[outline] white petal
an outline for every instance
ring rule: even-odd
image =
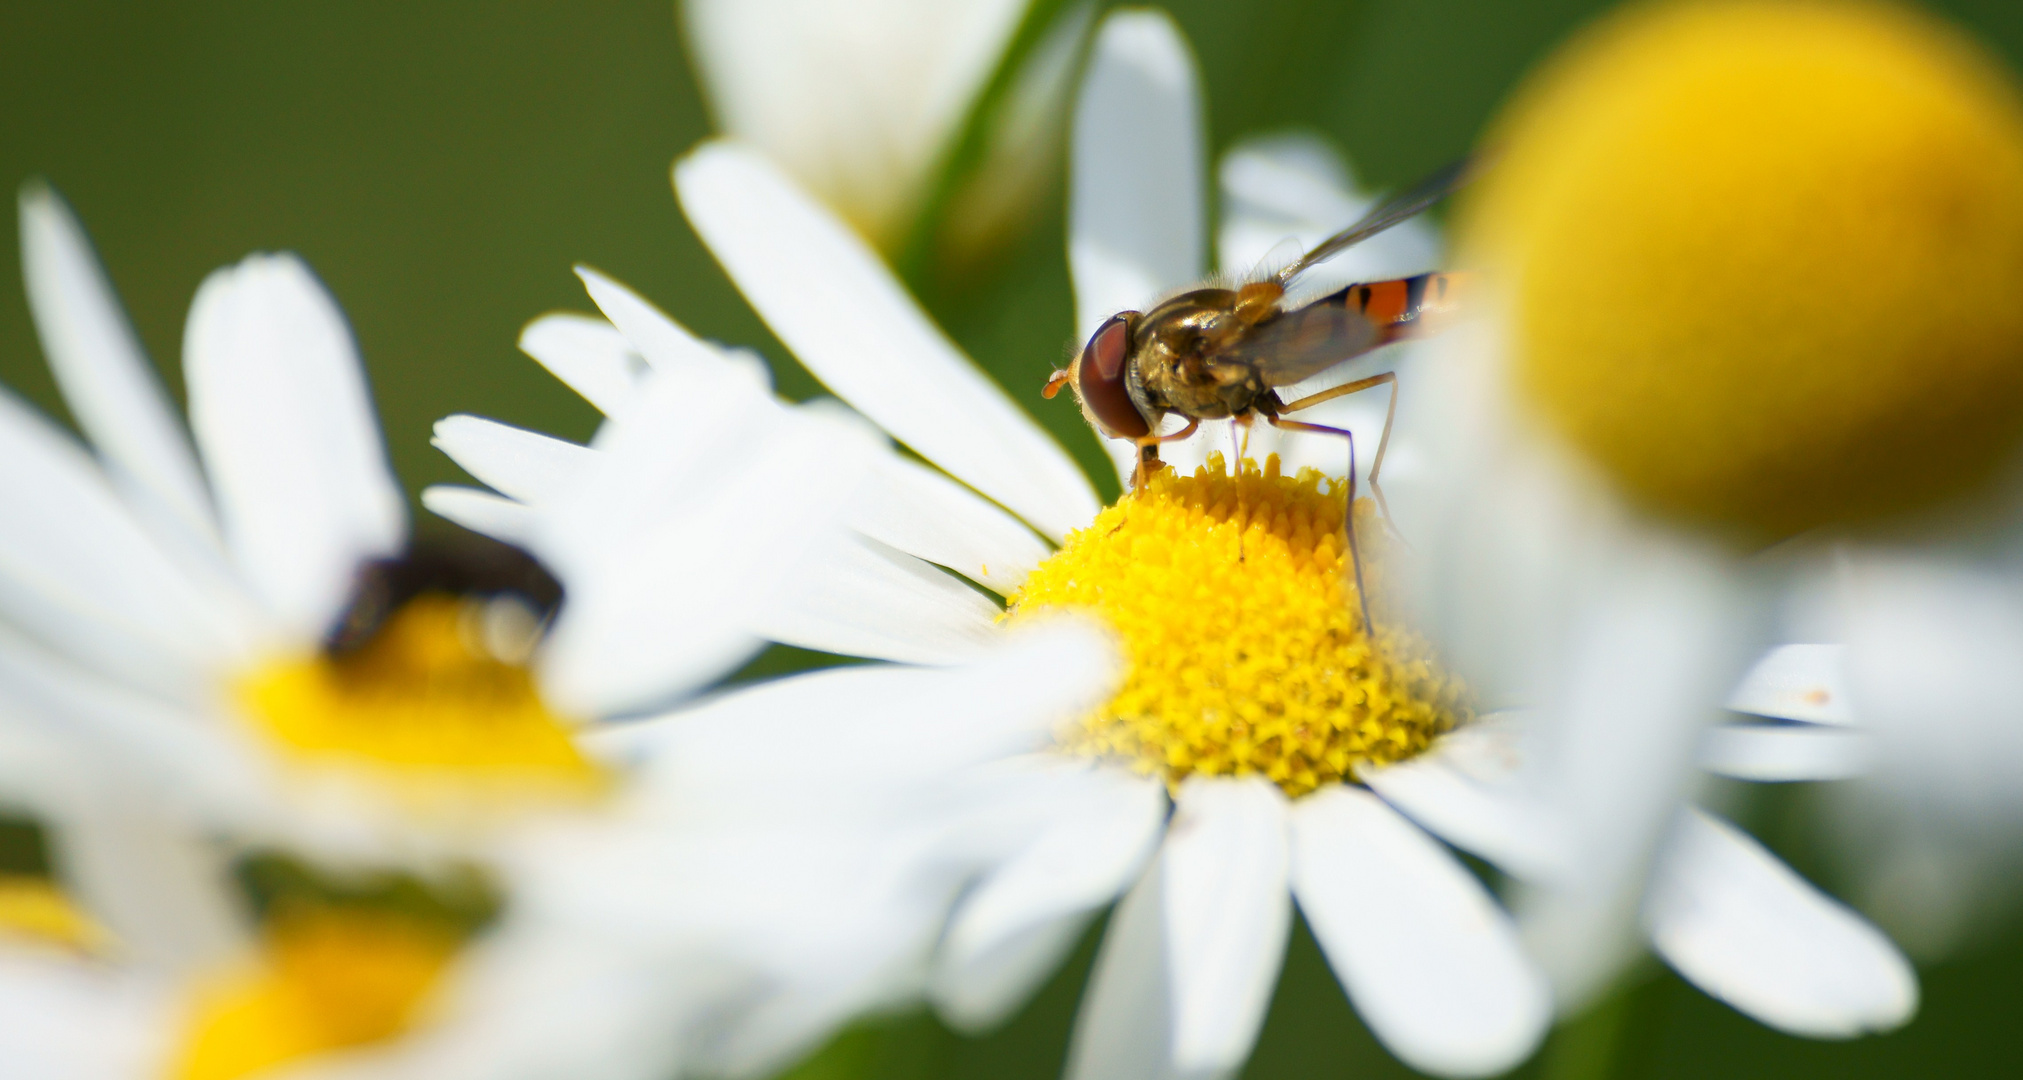
[[[723,364],[713,372],[657,375],[599,437],[594,469],[544,517],[532,541],[535,552],[556,568],[570,594],[540,659],[545,688],[576,715],[595,716],[646,707],[695,689],[730,670],[759,647],[753,624],[793,581],[806,547],[827,548],[842,543],[841,515],[882,446],[862,424],[817,411],[783,409],[743,368]],[[712,394],[715,407],[702,418],[690,419],[697,389]]]
[[[524,503],[540,503],[570,489],[590,463],[594,452],[581,445],[475,416],[457,415],[436,421],[432,444],[472,475],[499,492]]]
[[[1095,911],[1118,896],[1139,875],[1165,824],[1166,800],[1161,782],[1120,770],[1072,762],[1026,797],[1047,801],[1054,823],[1014,858],[997,868],[967,896],[944,935],[931,994],[942,1016],[962,1031],[984,1031],[1006,1018],[1061,961]]]
[[[1734,711],[1776,718],[1821,723],[1846,724],[1854,721],[1849,709],[1844,670],[1846,647],[1832,644],[1788,644],[1771,649],[1752,667],[1730,697],[1727,706]]]
[[[9,1076],[23,1080],[145,1080],[159,1075],[174,1033],[176,1010],[173,995],[162,984],[67,957],[13,949],[0,956],[0,1053],[7,1060]]]
[[[693,372],[720,363],[720,357],[692,333],[626,286],[586,266],[579,266],[576,271],[594,302],[636,351],[654,368],[667,371]]]
[[[1696,755],[1706,728],[1721,715],[1719,705],[1757,650],[1752,604],[1757,600],[1717,554],[1653,536],[1595,555],[1582,588],[1593,591],[1579,606],[1558,671],[1557,701],[1541,717],[1530,786],[1568,830],[1567,849],[1578,857],[1547,888],[1524,893],[1519,909],[1528,943],[1552,978],[1559,1008],[1575,1009],[1606,985],[1638,949],[1636,911],[1655,854],[1675,814],[1702,776]]]
[[[1183,1075],[1171,1058],[1176,1025],[1171,987],[1172,975],[1165,911],[1168,884],[1157,860],[1113,912],[1077,1013],[1064,1074],[1066,1080],[1180,1080]]]
[[[896,243],[926,196],[932,172],[1009,44],[1027,5],[1019,0],[866,0],[844,5],[797,0],[691,0],[680,7],[699,73],[723,128],[763,149],[805,185],[884,244]]]
[[[616,412],[632,394],[646,363],[623,334],[604,319],[569,313],[544,315],[528,324],[519,338],[518,347],[606,415]]]
[[[1311,794],[1292,808],[1293,888],[1305,917],[1364,1021],[1389,1050],[1417,1070],[1443,1076],[1483,1076],[1503,1073],[1530,1054],[1550,1026],[1552,1010],[1546,981],[1522,951],[1514,924],[1482,884],[1448,852],[1369,793],[1339,785]]]
[[[308,637],[320,636],[340,609],[360,561],[394,554],[405,543],[405,501],[387,462],[364,373],[347,325],[332,298],[304,264],[291,255],[257,255],[210,275],[198,292],[186,327],[184,360],[194,434],[215,489],[230,551],[257,593],[292,632]]]
[[[1172,1047],[1173,1061],[1184,1072],[1233,1073],[1250,1054],[1275,986],[1289,929],[1287,805],[1280,790],[1258,777],[1235,779],[1194,777],[1183,783],[1158,867],[1165,879],[1164,905],[1176,1027]]]
[[[431,512],[472,531],[525,548],[530,544],[537,526],[536,514],[530,507],[487,491],[455,485],[436,485],[422,490],[421,504]]]
[[[219,539],[209,497],[188,440],[79,223],[59,196],[41,184],[25,186],[20,197],[24,281],[32,314],[55,380],[72,412],[123,492],[133,499],[145,520],[170,522],[188,538],[214,549]]]
[[[996,637],[997,606],[947,572],[867,538],[840,538],[806,554],[791,581],[781,584],[780,602],[760,608],[753,616],[752,628],[774,641],[836,654],[913,663],[948,664],[972,658]]]
[[[865,243],[757,155],[731,143],[708,143],[676,165],[676,188],[690,221],[767,324],[807,368],[839,397],[943,470],[1001,504],[1054,540],[1093,519],[1098,503],[1086,479],[1061,447],[946,338]]]
[[[852,508],[850,525],[867,536],[906,553],[951,569],[1007,595],[1050,553],[1046,545],[1021,522],[937,472],[894,454],[882,458],[872,484]]]
[[[1703,766],[1713,772],[1738,779],[1765,782],[1818,781],[1847,779],[1868,773],[1877,757],[1874,738],[1870,733],[1823,725],[1730,724],[1711,729],[1704,737],[1699,758]]]
[[[614,726],[587,738],[588,744],[610,760],[638,763],[649,772],[651,790],[679,803],[703,805],[718,813],[773,812],[804,789],[810,799],[834,803],[837,792],[855,792],[854,798],[904,799],[912,787],[946,782],[964,768],[1045,748],[1062,723],[1070,722],[1113,692],[1120,672],[1116,646],[1106,633],[1086,622],[1064,619],[1039,623],[1005,635],[973,663],[945,669],[878,665],[829,669],[736,689],[693,708],[663,717]],[[767,747],[769,782],[757,788],[737,765],[760,747]],[[852,808],[831,804],[832,814]]]
[[[0,392],[0,507],[0,610],[35,636],[106,675],[169,692],[188,693],[212,666],[230,657],[239,643],[220,603],[193,584],[137,524],[96,467],[73,441],[6,391]]]
[[[2015,661],[2023,652],[2023,578],[2007,567],[1999,570],[1928,556],[1917,558],[1864,557],[1843,574],[1849,618],[1847,674],[1860,725],[1878,738],[1877,775],[1927,814],[1950,819],[1952,828],[2009,833],[2023,816],[2023,787],[2015,779],[2023,763],[2023,666]]]
[[[1689,810],[1679,816],[1671,845],[1656,875],[1645,913],[1655,948],[1680,973],[1707,992],[1770,1026],[1809,1038],[1843,1038],[1900,1027],[1917,1009],[1917,978],[1908,961],[1881,932],[1847,908],[1817,891],[1762,847],[1730,825],[1700,811]]]
[[[1099,28],[1073,121],[1070,204],[1070,264],[1075,288],[1077,340],[1086,340],[1103,320],[1125,309],[1143,310],[1170,291],[1200,279],[1206,271],[1203,124],[1197,74],[1190,49],[1169,16],[1152,10],[1113,13]]]
[[[1562,872],[1570,856],[1564,829],[1545,804],[1527,794],[1519,784],[1526,747],[1520,718],[1512,714],[1495,714],[1440,738],[1429,753],[1385,768],[1358,770],[1356,778],[1422,826],[1456,846],[1489,860],[1516,876],[1539,878]]]

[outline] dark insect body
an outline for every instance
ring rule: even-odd
[[[1159,444],[1189,437],[1203,420],[1232,419],[1246,425],[1258,416],[1283,429],[1341,435],[1349,442],[1349,547],[1360,600],[1363,582],[1353,527],[1355,452],[1353,436],[1347,430],[1288,419],[1283,415],[1377,385],[1391,385],[1392,393],[1370,480],[1375,488],[1396,407],[1396,374],[1387,371],[1286,402],[1277,391],[1391,342],[1428,333],[1457,308],[1467,275],[1435,273],[1351,285],[1296,307],[1283,306],[1288,287],[1304,270],[1423,211],[1458,185],[1466,174],[1466,162],[1453,165],[1388,201],[1270,278],[1231,288],[1198,288],[1167,299],[1148,312],[1124,311],[1105,321],[1065,370],[1055,372],[1042,393],[1051,399],[1064,384],[1073,388],[1090,423],[1104,436],[1131,441],[1140,448],[1133,487],[1160,466]],[[1184,428],[1163,436],[1158,429],[1169,412],[1187,418]],[[1365,631],[1372,630],[1366,600],[1362,601]]]

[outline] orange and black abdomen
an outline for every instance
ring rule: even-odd
[[[1347,308],[1381,329],[1385,341],[1431,332],[1443,317],[1458,310],[1461,293],[1467,284],[1468,274],[1428,273],[1405,278],[1354,284],[1322,298],[1315,303]]]

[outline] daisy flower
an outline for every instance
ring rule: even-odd
[[[1698,3],[1649,6],[1599,24],[1527,85],[1490,138],[1498,162],[1470,197],[1459,231],[1463,261],[1485,272],[1486,317],[1434,344],[1427,366],[1452,384],[1424,398],[1427,445],[1445,461],[1390,491],[1429,554],[1420,590],[1425,621],[1487,701],[1532,704],[1540,722],[1522,771],[1572,831],[1580,864],[1528,898],[1526,928],[1568,1008],[1587,1002],[1634,953],[1639,934],[1688,979],[1769,1024],[1801,1035],[1843,1037],[1903,1024],[1917,1004],[1907,962],[1874,928],[1806,883],[1733,826],[1691,807],[1707,766],[1752,780],[1827,779],[1876,768],[1917,735],[1960,746],[1962,733],[1931,694],[1976,653],[1948,653],[1927,620],[1877,602],[1881,565],[1910,553],[1944,566],[1977,545],[2001,545],[2017,431],[2023,424],[2023,317],[2008,300],[2023,273],[2023,110],[2009,81],[1969,44],[1923,17],[1875,5]],[[1738,708],[1789,722],[1710,728],[1740,682]],[[1844,642],[1850,651],[1814,647],[1762,652],[1775,642]],[[1893,738],[1864,742],[1848,718]],[[1774,303],[1756,303],[1763,281],[1776,281]],[[1811,670],[1845,660],[1845,680]]]
[[[32,186],[22,197],[25,279],[52,368],[92,452],[11,396],[0,395],[1,487],[16,509],[0,526],[0,703],[8,720],[88,761],[96,785],[113,787],[210,854],[208,907],[156,905],[174,932],[147,934],[149,891],[130,888],[103,911],[121,938],[184,940],[182,951],[146,968],[171,978],[173,1002],[212,1001],[189,1019],[193,1076],[221,1077],[338,1047],[370,1045],[433,1075],[514,1060],[529,1070],[567,1061],[590,1072],[662,1069],[714,980],[705,927],[625,926],[560,902],[578,871],[558,853],[658,827],[626,765],[600,760],[578,741],[583,723],[693,695],[761,648],[741,605],[762,605],[792,543],[823,536],[877,449],[860,425],[824,413],[782,411],[749,369],[728,365],[673,381],[646,378],[538,539],[563,584],[523,553],[484,541],[408,548],[402,495],[386,466],[359,361],[337,306],[297,258],[260,255],[211,275],[194,301],[183,350],[192,425],[177,422],[77,223],[52,192]],[[223,882],[265,866],[298,897],[246,928]],[[740,883],[750,854],[657,869],[699,895],[711,880]],[[265,1043],[241,1026],[285,1005],[304,1023]],[[453,1020],[397,1041],[439,995]],[[251,966],[207,991],[189,987],[238,956]],[[696,441],[739,452],[697,471]],[[348,1004],[301,1013],[328,991]],[[401,922],[413,896],[429,918]],[[688,393],[713,404],[698,422]]]
[[[1092,4],[1051,0],[878,0],[842,4],[831,0],[687,0],[679,6],[684,35],[719,128],[763,150],[883,249],[895,252],[913,242],[925,215],[946,216],[946,241],[959,250],[981,250],[1005,230],[1055,175],[1067,92],[1087,34]]]
[[[733,143],[713,143],[676,164],[676,189],[690,221],[773,331],[831,391],[940,471],[903,470],[933,501],[895,482],[853,508],[858,542],[813,560],[802,610],[770,626],[776,639],[838,653],[927,665],[850,670],[877,693],[827,695],[821,740],[777,743],[771,761],[808,778],[807,802],[824,808],[866,797],[895,808],[894,822],[965,824],[934,855],[959,849],[977,865],[967,890],[950,894],[926,979],[931,999],[954,1025],[978,1029],[1004,1018],[1059,963],[1094,916],[1119,898],[1079,1020],[1069,1069],[1074,1076],[1230,1075],[1246,1060],[1268,1003],[1296,901],[1376,1035],[1413,1066],[1454,1076],[1501,1072],[1535,1047],[1551,1015],[1546,988],[1492,894],[1426,827],[1497,860],[1549,859],[1550,833],[1468,776],[1473,760],[1500,752],[1494,725],[1467,726],[1458,688],[1420,658],[1409,635],[1389,630],[1374,647],[1356,631],[1343,589],[1342,486],[1271,463],[1159,476],[1147,489],[1105,510],[1067,456],[933,325],[861,238],[763,158]],[[1079,294],[1136,307],[1199,275],[1202,231],[1199,106],[1192,59],[1171,22],[1153,13],[1124,13],[1103,23],[1076,115],[1072,249]],[[884,712],[946,684],[946,670],[1049,614],[1095,611],[1119,638],[1127,662],[1113,694],[1074,670],[991,683],[975,698],[935,695],[936,725]],[[1271,143],[1231,159],[1237,236],[1320,233],[1341,222],[1306,220],[1310,206],[1353,214],[1358,204],[1316,160],[1311,144]],[[922,743],[966,746],[1010,711],[1047,736],[979,771],[893,757]],[[727,771],[732,751],[686,742],[681,722],[637,725],[628,737],[663,749],[659,760],[701,776]],[[453,456],[504,492],[513,480],[466,446]],[[873,781],[837,785],[839,747]],[[1076,712],[1058,682],[1070,675],[1088,702]],[[1005,598],[1010,614],[977,594],[980,587]],[[1258,251],[1233,253],[1247,271]]]

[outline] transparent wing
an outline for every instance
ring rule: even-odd
[[[1391,340],[1388,327],[1367,319],[1351,305],[1340,303],[1346,289],[1260,324],[1227,350],[1263,374],[1266,386],[1277,387],[1299,382],[1336,364],[1369,351]]]
[[[1260,323],[1229,350],[1261,373],[1268,386],[1277,387],[1299,382],[1335,364],[1399,339],[1431,333],[1461,305],[1471,275],[1435,272],[1394,279],[1353,284]]]
[[[1323,241],[1299,259],[1279,272],[1277,278],[1281,284],[1288,284],[1302,272],[1350,247],[1399,224],[1422,212],[1440,200],[1467,180],[1472,173],[1472,160],[1463,158],[1432,174],[1411,188],[1392,197],[1369,212],[1360,220]]]

